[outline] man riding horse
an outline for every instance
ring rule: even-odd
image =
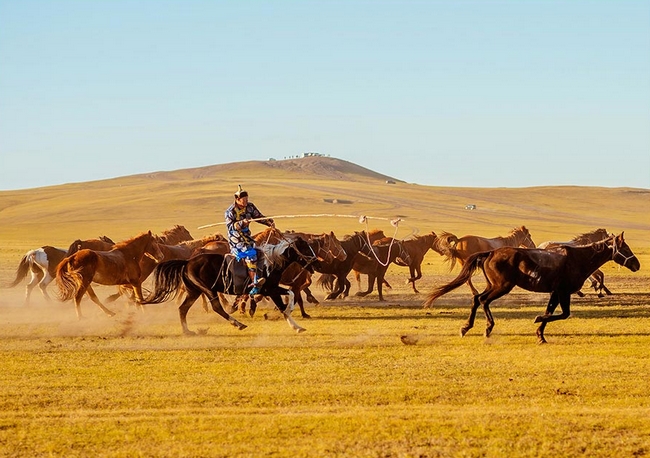
[[[252,220],[270,227],[275,227],[273,219],[267,218],[261,213],[253,203],[248,201],[248,193],[238,184],[238,190],[234,195],[234,203],[225,211],[225,219],[228,232],[228,239],[231,248],[231,252],[236,258],[239,261],[243,259],[248,269],[248,273],[252,284],[252,288],[248,294],[253,295],[258,294],[261,286],[266,279],[258,275],[257,266],[257,254],[255,246],[255,242],[252,237],[249,225]]]

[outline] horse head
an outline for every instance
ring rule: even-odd
[[[633,272],[640,270],[640,262],[629,246],[627,244],[624,239],[624,234],[622,231],[619,235],[607,240],[607,242],[612,242],[610,247],[612,250],[612,260],[618,264],[627,268]]]
[[[528,248],[536,248],[536,246],[532,239],[529,231],[524,225],[512,232],[520,234],[519,245]]]

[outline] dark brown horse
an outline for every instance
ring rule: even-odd
[[[476,253],[490,251],[502,247],[514,247],[537,248],[528,230],[525,226],[521,226],[512,230],[509,235],[502,237],[489,238],[473,235],[468,235],[458,238],[453,234],[445,232],[440,235],[441,242],[440,247],[444,252],[447,261],[450,262],[450,272],[454,268],[456,261],[463,265],[470,256]],[[474,295],[479,294],[469,278],[466,282]]]
[[[141,258],[146,255],[151,256],[158,260],[162,260],[162,255],[152,233],[149,231],[117,244],[109,251],[95,251],[87,249],[83,249],[64,259],[57,268],[56,281],[60,291],[61,300],[66,301],[74,298],[76,311],[78,319],[82,318],[80,303],[85,292],[109,317],[116,314],[105,307],[97,297],[91,285],[94,282],[105,285],[129,285],[133,290],[136,298],[142,309],[141,273],[140,264]]]
[[[38,285],[44,298],[49,301],[51,299],[47,291],[48,285],[52,282],[56,275],[56,268],[61,261],[66,257],[66,250],[50,246],[42,246],[40,248],[28,251],[21,259],[16,271],[16,277],[9,287],[15,287],[31,272],[31,277],[26,286],[25,300],[24,305],[29,305],[31,293],[34,287]]]
[[[414,236],[413,238],[407,239],[401,241],[402,246],[408,254],[409,261],[408,264],[410,275],[408,281],[412,286],[413,292],[419,293],[415,285],[416,281],[422,278],[421,265],[427,252],[432,249],[442,256],[444,253],[440,240],[433,230],[431,233],[421,236]],[[360,274],[368,274],[369,270],[374,269],[374,264],[370,258],[358,256],[353,267],[353,272],[360,290]],[[390,284],[384,279],[383,283],[385,287],[391,288]],[[373,291],[372,290],[369,277],[369,292]],[[402,265],[397,262],[396,265]]]
[[[224,310],[217,296],[218,292],[236,295],[242,295],[245,284],[232,280],[238,278],[230,275],[235,267],[234,256],[205,253],[193,257],[188,260],[177,260],[160,263],[154,271],[154,287],[151,295],[144,303],[153,304],[165,302],[178,293],[183,284],[187,294],[179,309],[179,313],[183,332],[189,335],[195,334],[187,326],[187,313],[195,301],[202,295],[207,295],[214,311],[239,329],[245,329],[245,325],[234,318]],[[290,316],[294,304],[292,291],[280,286],[280,279],[285,268],[295,262],[306,266],[314,261],[306,241],[299,239],[294,242],[283,241],[276,245],[267,245],[261,248],[265,253],[260,261],[261,267],[266,270],[266,281],[262,284],[260,294],[271,298],[276,306],[280,310],[291,327],[298,332],[305,331]],[[239,278],[249,278],[242,263],[239,268],[242,272]],[[289,303],[285,304],[281,298],[289,295]]]
[[[603,240],[611,236],[613,234],[608,233],[606,229],[600,228],[593,231],[579,235],[570,240],[565,242],[549,241],[541,243],[537,248],[554,250],[559,248],[563,245],[568,245],[575,246],[584,245]],[[608,295],[612,295],[611,291],[604,285],[604,274],[599,268],[590,275],[591,287],[598,293],[598,297],[604,297],[603,291]],[[579,290],[576,294],[581,297],[585,297],[583,292]]]
[[[308,302],[318,304],[318,301],[314,298],[309,289],[312,283],[311,279],[315,267],[337,261],[344,261],[348,256],[334,232],[318,234],[290,231],[281,232],[275,228],[269,228],[253,236],[257,245],[262,247],[266,244],[276,244],[283,240],[292,242],[298,239],[306,241],[318,263],[314,265],[310,264],[303,266],[295,262],[284,270],[280,284],[288,286],[294,294],[295,300],[299,307],[303,318],[312,318],[305,310],[301,292],[305,291]],[[255,313],[255,302],[251,299],[250,315]],[[245,301],[240,300],[236,302],[241,304],[241,311],[245,313]],[[242,299],[248,299],[245,295]]]
[[[344,236],[341,245],[347,254],[346,260],[335,260],[329,263],[321,263],[320,267],[316,270],[322,274],[317,281],[317,284],[330,293],[326,296],[326,300],[332,300],[337,298],[342,295],[343,299],[348,296],[351,284],[347,279],[347,276],[351,271],[357,256],[370,256],[372,249],[372,245],[375,241],[385,237],[382,230],[375,229],[367,232],[363,231]]]
[[[379,301],[384,301],[383,294],[383,286],[385,283],[385,274],[390,264],[393,263],[403,266],[408,266],[411,261],[409,253],[405,248],[403,242],[389,237],[385,237],[372,243],[372,250],[367,256],[357,255],[353,266],[363,270],[363,273],[368,274],[368,289],[365,291],[358,291],[355,295],[363,297],[371,293],[373,289],[375,281],[377,281],[377,286]]]
[[[537,317],[535,322],[540,324],[537,330],[538,343],[545,343],[544,330],[548,322],[567,319],[570,315],[570,302],[571,294],[579,290],[592,272],[611,260],[635,273],[640,267],[640,262],[625,241],[622,233],[602,241],[587,245],[575,246],[564,245],[561,249],[551,251],[540,249],[525,249],[510,247],[504,247],[488,252],[481,252],[469,257],[455,280],[434,290],[423,304],[427,308],[439,297],[459,287],[467,281],[478,268],[482,269],[487,282],[487,287],[483,292],[474,296],[471,312],[467,321],[461,329],[461,335],[465,335],[473,326],[478,307],[482,305],[487,319],[486,336],[490,335],[494,326],[494,320],[489,306],[491,302],[507,294],[516,286],[530,291],[551,293],[545,314]],[[552,315],[559,303],[562,311],[560,315]]]

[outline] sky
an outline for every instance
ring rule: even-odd
[[[22,189],[242,161],[280,159],[312,151],[339,158],[407,182],[433,186],[516,187],[565,185],[650,188],[650,1],[489,1],[278,0],[274,1],[121,0],[65,1],[0,0],[0,190]]]

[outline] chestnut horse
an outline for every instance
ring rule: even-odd
[[[461,329],[461,335],[465,335],[473,326],[478,307],[482,304],[487,321],[485,334],[488,338],[494,328],[494,320],[489,306],[491,302],[507,294],[516,286],[530,291],[552,293],[544,315],[536,317],[535,323],[541,323],[536,332],[539,343],[546,343],[544,332],[547,323],[558,320],[566,320],[570,315],[570,304],[571,294],[579,290],[592,272],[611,260],[635,273],[640,267],[640,262],[625,241],[623,233],[617,236],[611,236],[605,240],[587,245],[575,246],[565,245],[553,251],[541,249],[526,249],[511,247],[504,247],[488,252],[480,252],[469,257],[456,279],[445,285],[434,290],[423,304],[427,308],[439,297],[459,287],[467,281],[477,269],[481,269],[487,281],[487,287],[482,293],[474,295],[472,308],[468,320]],[[552,315],[559,303],[562,311],[560,315]]]
[[[196,334],[187,327],[187,313],[195,301],[202,295],[207,295],[214,311],[240,330],[246,328],[244,324],[235,319],[224,310],[217,296],[218,292],[237,295],[242,294],[240,285],[232,281],[227,274],[231,264],[227,259],[234,259],[234,256],[205,253],[193,257],[188,260],[165,261],[159,264],[154,271],[154,288],[150,297],[144,301],[148,304],[162,303],[179,292],[182,284],[188,294],[179,308],[179,312],[183,333],[189,335]],[[271,298],[276,306],[280,310],[291,327],[298,332],[306,331],[290,317],[294,304],[292,291],[280,286],[280,279],[285,268],[295,262],[304,266],[314,261],[310,248],[304,240],[299,239],[293,242],[284,240],[276,245],[267,245],[260,248],[264,254],[260,260],[260,266],[266,270],[266,281],[262,284],[260,293]],[[289,304],[284,304],[282,298],[285,294],[289,296]],[[243,276],[248,277],[242,264]]]
[[[468,235],[458,238],[453,234],[445,232],[441,234],[441,242],[440,246],[444,252],[447,261],[450,262],[450,271],[453,270],[456,261],[463,265],[469,257],[475,253],[489,251],[502,247],[514,247],[537,248],[528,230],[525,226],[521,226],[512,230],[509,235],[502,237],[488,238],[472,235]],[[474,295],[479,294],[469,278],[466,282]]]
[[[105,307],[97,297],[91,285],[94,282],[105,285],[130,285],[142,310],[141,276],[140,261],[144,255],[151,256],[158,260],[162,260],[162,255],[152,233],[149,231],[117,244],[109,251],[95,251],[88,249],[83,249],[64,259],[57,268],[56,281],[60,291],[61,300],[66,301],[74,298],[77,317],[82,318],[80,303],[85,292],[108,316],[115,316],[114,312]]]
[[[162,256],[161,261],[181,259],[189,259],[197,249],[222,237],[221,235],[210,235],[200,239],[182,241],[173,245],[156,242]],[[141,271],[140,280],[142,285],[153,271],[159,261],[147,256],[143,256],[139,263]],[[118,292],[108,297],[105,302],[113,302],[123,295],[127,296],[130,302],[136,302],[136,298],[133,294],[133,289],[127,286],[118,286]]]
[[[84,249],[88,249],[98,251],[105,251],[109,250],[113,247],[115,243],[111,239],[106,236],[100,236],[99,238],[93,239],[80,240],[80,239],[75,240],[69,247],[66,253],[66,257],[70,256],[80,250]]]
[[[48,285],[52,282],[56,275],[56,268],[61,261],[66,257],[66,250],[50,246],[42,246],[40,248],[28,251],[22,258],[16,270],[16,277],[9,287],[15,287],[31,272],[31,277],[26,286],[25,300],[24,305],[28,306],[30,302],[31,290],[38,285],[44,298],[49,301],[51,299],[47,291]]]
[[[584,245],[603,240],[612,235],[604,228],[600,228],[593,231],[576,236],[572,240],[565,242],[549,241],[541,243],[537,248],[546,249],[556,249],[563,245],[572,245],[570,246]],[[612,295],[611,291],[604,285],[604,274],[599,268],[590,275],[591,287],[598,293],[598,297],[604,297],[603,290],[608,295]],[[583,292],[579,290],[576,294],[581,297],[585,297]]]

